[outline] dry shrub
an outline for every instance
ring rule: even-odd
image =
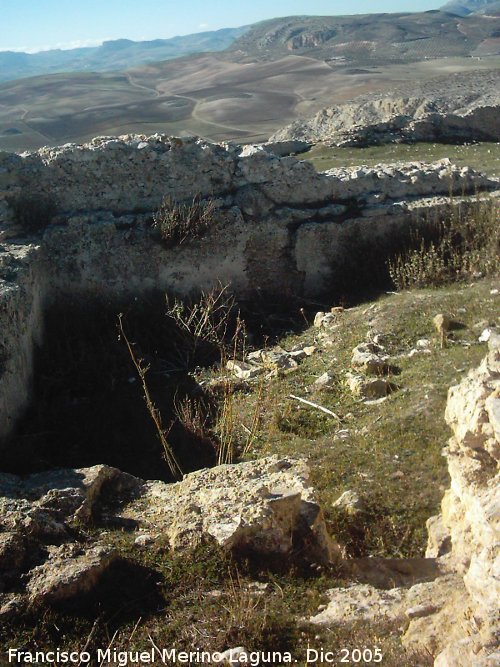
[[[169,196],[164,198],[158,210],[153,217],[154,227],[159,233],[165,247],[170,248],[180,245],[191,239],[202,237],[215,223],[216,204],[213,199],[203,200],[200,195],[196,195],[190,203],[178,203]]]
[[[434,222],[434,232],[432,240],[422,234],[414,238],[414,248],[400,254],[388,262],[389,272],[395,286],[399,290],[432,286],[439,286],[457,280],[464,279],[477,275],[487,275],[496,274],[500,268],[500,227],[498,202],[491,199],[479,199],[471,205],[467,203],[455,205],[448,218]]]
[[[196,300],[189,302],[166,296],[166,314],[175,324],[175,330],[172,335],[172,346],[176,351],[179,364],[187,369],[194,364],[203,364],[225,356],[228,348],[239,347],[245,335],[243,323],[239,316],[234,295],[230,293],[228,285],[218,284],[208,292],[202,292]]]

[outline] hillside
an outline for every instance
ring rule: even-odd
[[[91,71],[102,72],[125,69],[147,63],[176,58],[194,53],[205,52],[222,51],[246,31],[246,27],[230,28],[150,41],[134,41],[126,39],[106,41],[100,46],[66,50],[50,50],[32,54],[8,51],[0,52],[0,82],[35,76],[65,72]]]

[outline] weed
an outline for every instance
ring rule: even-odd
[[[190,203],[178,203],[169,196],[164,198],[158,210],[153,217],[153,226],[159,233],[165,247],[170,248],[180,245],[191,239],[203,237],[215,222],[216,205],[213,199],[203,200],[197,194]]]

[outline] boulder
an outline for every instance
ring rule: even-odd
[[[268,142],[262,145],[263,149],[277,156],[282,157],[294,154],[304,153],[311,148],[311,143],[298,140],[291,140],[289,141]]]
[[[327,371],[320,376],[320,377],[316,379],[312,386],[312,390],[321,390],[330,388],[335,381],[336,377],[335,373],[331,371]]]
[[[117,558],[117,553],[109,547],[99,546],[93,546],[89,548],[83,548],[79,545],[71,544],[56,548],[43,564],[31,570],[27,590],[29,603],[32,605],[61,603],[95,589],[104,573]]]
[[[347,373],[347,382],[350,389],[354,395],[367,399],[374,400],[386,397],[398,389],[397,385],[383,378],[369,378],[359,374]]]
[[[391,372],[391,366],[388,361],[389,357],[383,354],[383,349],[374,343],[362,343],[355,348],[352,354],[351,365],[355,370],[360,371],[368,375],[383,375]]]
[[[120,555],[106,541],[105,527],[109,522],[121,525],[124,529],[141,531],[134,541],[136,547],[145,548],[160,536],[166,539],[174,550],[191,549],[200,543],[213,542],[226,549],[240,553],[290,557],[297,548],[306,560],[317,563],[331,563],[339,557],[339,548],[329,536],[322,513],[309,482],[309,471],[305,460],[272,457],[257,461],[202,470],[187,475],[177,484],[142,480],[105,465],[84,469],[50,471],[21,478],[14,475],[0,475],[0,519],[3,531],[0,535],[0,614],[6,619],[28,606],[49,605],[63,603],[94,589]],[[83,542],[75,536],[74,523],[90,522],[94,528]]]
[[[354,516],[365,511],[364,503],[356,491],[351,490],[347,490],[334,502],[332,503],[332,507],[339,509],[350,515]]]
[[[233,373],[236,378],[243,380],[247,380],[252,379],[256,377],[262,373],[264,369],[260,366],[253,364],[249,364],[245,362],[237,360],[229,360],[226,365],[226,368]]]
[[[236,551],[266,555],[279,554],[290,555],[294,545],[301,542],[307,545],[306,556],[318,562],[330,562],[338,557],[339,550],[328,534],[321,509],[316,502],[314,492],[308,483],[309,471],[305,461],[288,458],[269,457],[265,459],[234,465],[224,465],[191,473],[178,483],[146,482],[142,488],[139,498],[123,509],[122,516],[135,522],[145,530],[163,534],[175,550],[189,549],[203,541],[214,541],[223,548]]]

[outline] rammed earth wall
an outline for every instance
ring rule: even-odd
[[[29,400],[33,343],[42,337],[43,308],[53,302],[78,296],[88,299],[103,297],[110,300],[157,291],[169,291],[184,295],[212,286],[218,281],[229,283],[239,296],[259,291],[313,297],[335,291],[335,284],[342,279],[351,255],[359,263],[382,260],[385,252],[412,222],[448,205],[450,193],[461,196],[499,188],[499,184],[467,168],[453,167],[447,160],[432,165],[419,163],[332,170],[319,175],[307,161],[273,155],[271,146],[247,147],[156,135],[96,139],[84,146],[68,145],[21,155],[0,153],[0,440],[7,435]],[[151,217],[166,194],[179,201],[191,200],[195,195],[216,200],[217,208],[213,227],[205,237],[166,251],[151,232]],[[59,215],[41,237],[28,238],[17,228],[9,202],[19,196],[55,200]]]

